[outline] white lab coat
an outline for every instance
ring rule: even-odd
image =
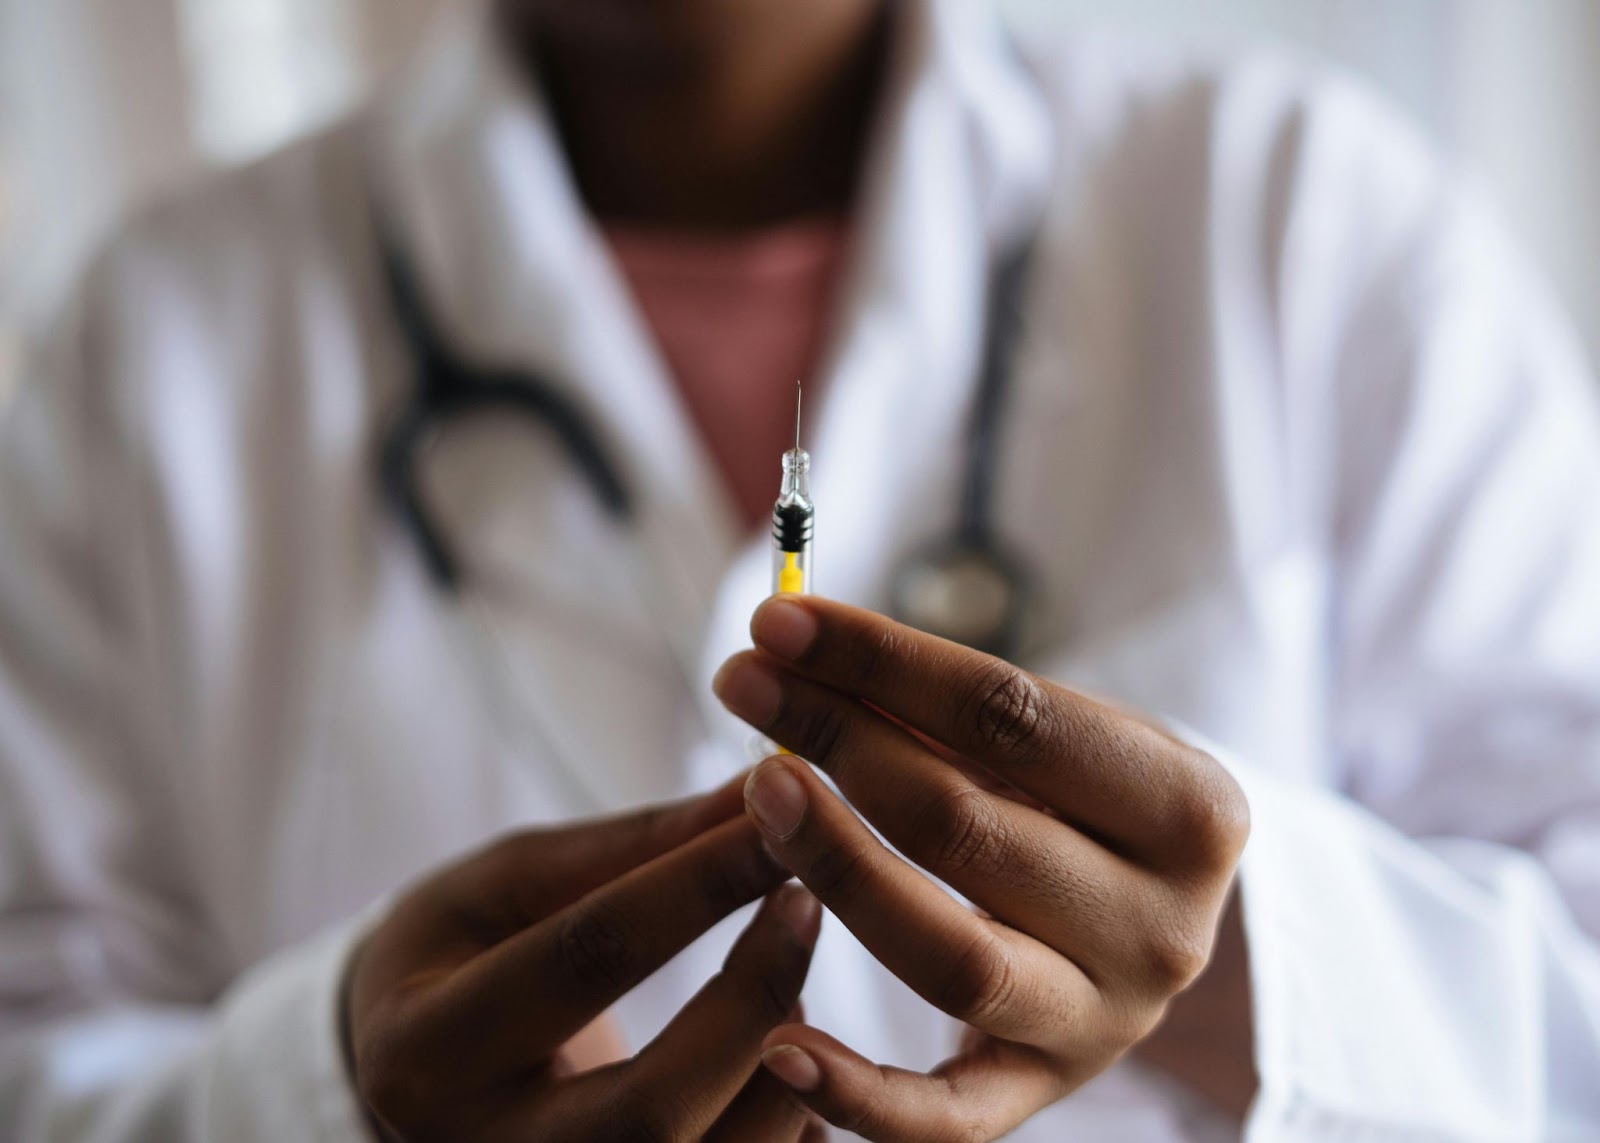
[[[96,263],[35,384],[9,412],[0,464],[0,1137],[346,1141],[363,1133],[336,1048],[335,992],[352,943],[386,893],[495,832],[704,789],[746,764],[747,731],[716,709],[706,685],[768,587],[766,540],[739,534],[731,504],[571,185],[549,123],[469,11],[396,89],[347,125],[138,217]],[[1196,66],[1104,42],[1039,53],[1026,79],[978,7],[911,3],[897,76],[876,144],[849,286],[808,440],[814,456],[820,590],[879,607],[897,556],[949,527],[990,253],[1042,210],[1048,220],[1005,437],[998,524],[1041,578],[1026,663],[1171,718],[1215,745],[1248,790],[1255,825],[1241,873],[1262,1090],[1247,1127],[1253,1139],[1525,1140],[1600,1136],[1600,460],[1587,364],[1544,289],[1457,182],[1357,90],[1279,59]],[[541,367],[578,395],[643,501],[637,537],[613,528],[548,435],[499,419],[457,429],[428,456],[426,489],[468,565],[468,603],[441,597],[378,491],[374,450],[408,387],[365,226],[367,178],[375,172],[452,336],[481,359]],[[836,922],[827,926],[805,996],[810,1019],[878,1059],[925,1067],[953,1049],[957,1029],[884,974]],[[1226,1138],[1226,1126],[1162,1078],[1127,1062],[1032,1121],[1018,1140]],[[723,925],[622,1005],[630,1034],[645,1037],[711,972],[733,929]],[[466,615],[492,631],[493,656],[467,655]]]

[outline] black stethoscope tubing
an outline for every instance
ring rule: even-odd
[[[608,514],[622,523],[632,522],[634,507],[631,492],[580,408],[553,384],[530,371],[505,367],[485,367],[469,361],[450,344],[423,298],[420,283],[383,214],[373,212],[384,277],[394,318],[404,337],[414,375],[411,398],[387,432],[380,453],[381,480],[388,501],[404,523],[437,586],[453,595],[461,590],[461,567],[425,502],[417,482],[419,456],[427,441],[448,423],[487,411],[504,410],[544,424],[554,432]]]

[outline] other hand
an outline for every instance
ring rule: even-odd
[[[764,850],[757,830],[740,816],[740,783],[690,803],[572,827],[519,833],[435,875],[408,893],[358,951],[348,978],[346,1012],[350,1059],[357,1090],[385,1132],[407,1140],[799,1139],[812,1128],[809,1114],[758,1064],[761,1040],[775,1026],[793,1019],[821,917],[815,900],[800,887],[778,888],[788,876]],[[765,904],[734,945],[723,968],[640,1053],[623,1060],[614,1025],[603,1017],[611,1005],[724,916],[768,893]]]
[[[715,686],[730,710],[829,774],[853,805],[900,853],[982,908],[975,914],[895,854],[799,758],[769,758],[750,776],[747,806],[776,854],[882,963],[931,1003],[970,1026],[962,1051],[927,1075],[877,1065],[817,1029],[789,1023],[768,1036],[763,1061],[825,1119],[876,1141],[995,1139],[1106,1068],[1156,1027],[1168,1002],[1204,969],[1249,825],[1242,791],[1218,763],[1141,720],[997,660],[863,611],[812,597],[779,597],[762,604],[751,624],[757,649],[729,660]]]

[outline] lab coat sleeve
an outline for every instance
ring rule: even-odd
[[[185,860],[186,840],[164,751],[139,602],[143,544],[136,507],[140,475],[115,397],[96,381],[107,334],[96,311],[94,274],[80,304],[44,353],[38,374],[8,406],[0,438],[0,1138],[19,1140],[360,1140],[368,1135],[342,1066],[336,1015],[341,975],[360,921],[280,955],[233,982]]]
[[[1235,761],[1254,819],[1241,881],[1253,983],[1261,1094],[1248,1126],[1250,1139],[1367,1138],[1517,1140],[1600,1139],[1600,617],[1600,433],[1592,371],[1546,290],[1479,204],[1378,118],[1356,116],[1342,174],[1337,162],[1314,172],[1317,218],[1288,219],[1350,253],[1349,304],[1324,387],[1315,396],[1324,460],[1330,588],[1330,743],[1342,787],[1336,792],[1296,785]],[[1312,311],[1295,292],[1293,260],[1318,240],[1303,233],[1285,244],[1283,313]],[[1362,187],[1377,200],[1361,215]]]

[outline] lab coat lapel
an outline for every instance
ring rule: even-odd
[[[894,67],[867,172],[855,253],[815,414],[805,428],[817,513],[814,585],[819,594],[882,610],[892,568],[910,547],[953,526],[965,423],[981,354],[988,269],[994,252],[1036,226],[1049,182],[1052,149],[1048,114],[1033,84],[1012,57],[999,26],[980,5],[910,4],[902,6]],[[722,660],[748,643],[748,616],[770,590],[769,540],[764,536],[748,542],[718,595],[700,674],[706,717],[727,747],[720,757],[730,768],[750,758],[749,730],[719,709],[708,683]]]
[[[435,127],[427,110],[417,108],[410,154],[416,181],[407,197],[423,251],[425,274],[463,345],[485,361],[506,361],[536,371],[574,396],[590,415],[640,503],[642,528],[659,555],[671,589],[699,611],[708,604],[714,579],[704,574],[727,560],[734,537],[732,506],[600,236],[579,198],[545,103],[494,41],[491,22],[479,5],[471,5],[430,78],[441,110]]]
[[[374,160],[383,194],[425,285],[431,306],[458,349],[478,361],[533,370],[575,398],[636,498],[634,534],[594,548],[599,562],[627,564],[642,547],[644,575],[619,575],[617,566],[601,567],[564,597],[563,609],[581,608],[611,628],[608,648],[568,646],[584,660],[564,673],[561,663],[545,661],[521,672],[523,698],[552,708],[545,722],[566,723],[550,744],[603,803],[622,804],[675,792],[684,782],[657,758],[644,761],[608,733],[616,723],[570,705],[604,701],[592,691],[611,688],[610,702],[651,706],[667,696],[682,709],[683,671],[671,668],[673,658],[692,673],[718,584],[736,550],[733,507],[606,252],[580,202],[545,107],[496,47],[486,7],[475,4],[451,17],[457,22],[379,120]],[[487,621],[503,629],[502,645],[533,661],[557,654],[547,625],[504,591]],[[573,558],[564,529],[525,538],[559,560]],[[471,520],[448,520],[462,549],[483,551],[495,539],[474,534]],[[663,636],[677,654],[662,656]],[[482,599],[485,584],[468,585]]]

